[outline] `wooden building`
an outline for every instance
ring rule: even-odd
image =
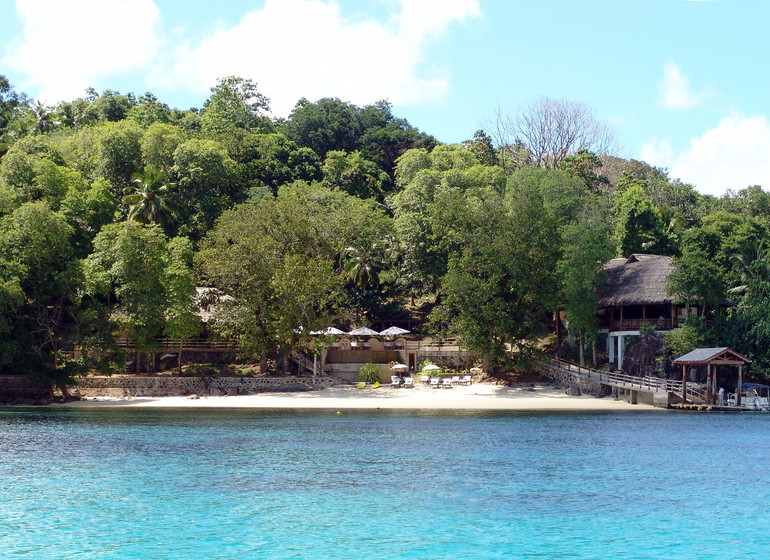
[[[618,368],[622,367],[626,336],[638,336],[643,325],[651,325],[658,331],[666,331],[681,325],[685,320],[688,313],[697,313],[697,308],[688,309],[674,304],[666,289],[666,280],[674,269],[672,257],[658,255],[632,254],[629,258],[614,258],[605,265],[606,279],[597,289],[597,298],[599,306],[599,336],[605,337],[610,362],[616,363]]]

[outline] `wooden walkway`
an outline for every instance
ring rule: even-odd
[[[671,393],[682,398],[682,382],[678,381],[649,376],[643,377],[632,376],[621,372],[613,372],[601,371],[569,362],[555,357],[546,366],[547,374],[563,383],[574,383],[580,381],[585,381],[622,389],[652,393]],[[688,402],[706,402],[705,386],[690,382],[687,385],[687,394]]]

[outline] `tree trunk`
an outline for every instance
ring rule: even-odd
[[[141,370],[141,364],[140,362],[141,358],[141,354],[137,348],[136,358],[135,371],[136,375],[139,375]]]
[[[592,358],[593,366],[594,368],[598,368],[597,346],[597,345],[595,340],[594,339],[592,346]]]
[[[585,347],[584,338],[582,335],[579,339],[579,356],[580,364],[583,365],[585,364]]]
[[[178,373],[181,377],[182,371],[182,348],[183,346],[181,340],[180,342],[178,356]]]

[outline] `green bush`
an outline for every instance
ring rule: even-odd
[[[674,356],[681,356],[699,347],[705,347],[707,344],[707,337],[696,318],[695,320],[689,320],[682,325],[663,334],[665,346],[672,351]]]
[[[642,336],[649,333],[653,333],[656,332],[656,328],[653,324],[649,323],[645,323],[640,326],[639,331]]]
[[[371,362],[364,365],[360,370],[358,376],[358,381],[360,382],[371,383],[380,382],[380,369]]]

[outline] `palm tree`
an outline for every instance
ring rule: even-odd
[[[734,269],[740,275],[742,284],[729,290],[730,293],[740,293],[746,291],[749,285],[754,281],[766,281],[770,280],[770,253],[764,244],[764,240],[749,240],[741,246],[740,252],[729,255]]]
[[[132,185],[124,189],[123,204],[129,206],[127,219],[147,224],[152,223],[158,224],[165,229],[173,220],[173,211],[166,202],[165,197],[174,184],[166,182],[167,177],[164,172],[152,167],[147,167],[143,174],[137,174],[132,181]]]
[[[370,287],[377,287],[380,283],[379,275],[385,264],[385,260],[382,247],[379,243],[375,242],[363,247],[347,247],[344,252],[346,262],[345,269],[349,281],[354,285],[359,287],[364,290]]]

